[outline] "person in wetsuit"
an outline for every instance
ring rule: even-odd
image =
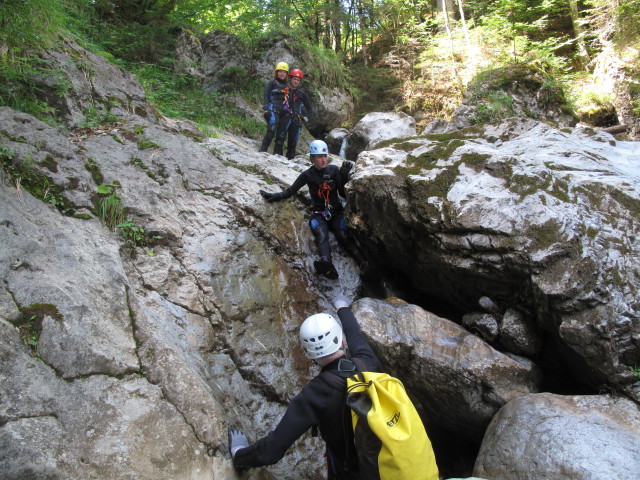
[[[355,373],[354,359],[369,371],[380,371],[380,362],[365,339],[356,319],[349,307],[351,302],[343,295],[339,295],[332,299],[343,327],[332,315],[325,313],[315,314],[305,320],[301,326],[299,336],[305,355],[321,367],[322,372],[332,372],[341,379],[342,383],[327,382],[325,374],[321,373],[304,386],[299,394],[294,397],[276,428],[251,445],[245,434],[234,428],[229,429],[229,449],[235,467],[239,470],[273,464],[279,461],[294,442],[311,428],[317,428],[326,443],[330,477],[339,480],[360,480],[358,462],[354,442],[350,409],[345,407],[346,382],[344,373],[349,372]]]
[[[287,142],[287,151],[286,158],[293,159],[296,154],[296,149],[301,130],[303,123],[308,123],[308,118],[312,113],[312,107],[308,95],[300,88],[304,75],[300,69],[294,68],[289,72],[289,85],[285,92],[285,97],[282,110],[281,120],[278,126],[274,149],[274,154],[278,152],[282,155],[284,141],[286,136]]]
[[[280,123],[282,119],[283,106],[285,95],[285,90],[288,86],[287,81],[287,77],[289,70],[288,64],[284,62],[278,62],[275,68],[274,77],[265,86],[263,96],[263,112],[265,120],[267,123],[267,129],[260,148],[258,152],[267,152],[270,145],[277,132]],[[282,155],[282,145],[279,152],[274,150],[274,154],[278,154]]]
[[[333,232],[341,246],[352,256],[358,265],[362,276],[372,273],[372,269],[361,250],[355,242],[347,228],[344,218],[344,210],[338,194],[345,198],[344,185],[345,181],[341,177],[340,170],[337,166],[328,164],[328,146],[323,140],[314,140],[310,145],[309,149],[310,159],[313,165],[299,176],[292,185],[282,192],[272,193],[260,190],[261,195],[269,202],[290,198],[306,184],[308,187],[312,202],[312,209],[309,215],[309,224],[314,235],[319,252],[319,257],[314,263],[316,272],[331,279],[337,279],[339,275],[332,262],[329,238],[329,230]]]

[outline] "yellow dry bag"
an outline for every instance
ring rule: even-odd
[[[422,422],[401,381],[385,373],[365,372],[347,378],[347,405],[352,409],[352,419],[361,478],[368,480],[439,480],[439,475],[432,446]]]

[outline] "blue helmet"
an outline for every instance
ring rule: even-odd
[[[309,148],[309,154],[312,155],[324,154],[328,155],[328,153],[329,153],[327,144],[324,141],[320,140],[315,140],[310,143]]]

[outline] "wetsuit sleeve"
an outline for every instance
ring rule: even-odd
[[[303,104],[304,104],[306,116],[310,117],[312,113],[313,112],[311,103],[308,96],[305,91],[304,93],[303,91],[302,100]]]
[[[275,429],[267,435],[248,447],[238,450],[233,459],[234,466],[238,468],[248,468],[274,464],[280,460],[295,441],[314,425],[318,425],[320,421],[317,408],[315,408],[312,399],[313,393],[309,383],[290,403],[283,417]]]
[[[289,198],[299,191],[303,186],[307,184],[307,170],[306,172],[301,173],[291,186],[281,192],[281,199],[285,199]]]
[[[272,80],[269,80],[265,86],[263,94],[263,107],[264,111],[267,111],[271,100],[270,96],[272,88]]]
[[[344,333],[350,353],[352,357],[358,357],[362,358],[369,369],[377,372],[380,368],[380,363],[377,357],[366,340],[355,317],[349,308],[345,307],[338,310],[338,315],[341,321]]]

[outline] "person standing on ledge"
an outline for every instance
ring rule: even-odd
[[[287,81],[287,75],[289,71],[289,67],[287,63],[283,62],[278,62],[275,68],[274,77],[265,85],[263,97],[263,112],[265,120],[267,123],[267,129],[260,148],[258,152],[267,152],[272,141],[276,134],[281,118],[285,94],[285,90],[288,86]],[[283,154],[281,149],[280,154]],[[274,154],[278,153],[274,151]]]
[[[288,120],[284,126],[282,120],[278,128],[274,149],[274,153],[282,154],[285,137],[287,137],[287,151],[286,158],[293,159],[296,154],[296,149],[301,130],[303,123],[308,123],[308,118],[312,113],[312,107],[308,95],[300,88],[304,75],[300,69],[292,69],[289,75],[290,86],[285,91],[285,98],[283,106],[283,119],[287,118]]]

